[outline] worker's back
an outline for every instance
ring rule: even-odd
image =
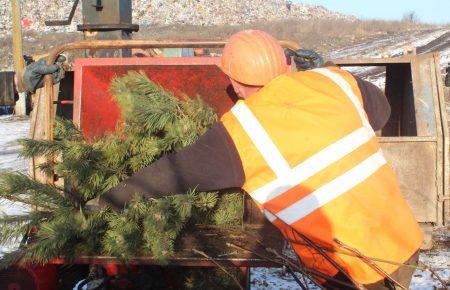
[[[296,232],[311,238],[317,245],[347,251],[347,254],[329,253],[357,281],[368,285],[384,278],[379,272],[361,259],[348,254],[348,250],[344,250],[337,240],[371,258],[389,258],[398,264],[407,261],[419,248],[422,241],[422,233],[401,193],[395,177],[389,165],[386,163],[372,128],[370,127],[355,78],[339,68],[320,69],[277,77],[258,92],[243,101],[239,102],[221,119],[233,139],[242,161],[246,178],[244,188],[263,209],[269,219],[279,227],[292,244],[297,253],[309,267],[317,268],[331,275],[336,274],[336,269],[317,255],[314,255],[312,249],[304,246],[304,242]],[[399,267],[395,265],[380,264],[383,270],[390,274]],[[403,236],[402,231],[409,233]]]

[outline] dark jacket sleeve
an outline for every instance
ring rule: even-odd
[[[184,193],[191,189],[199,191],[211,191],[229,188],[238,188],[243,185],[245,177],[240,158],[233,142],[222,123],[218,122],[209,128],[207,132],[199,138],[197,142],[176,153],[165,156],[135,174],[107,192],[100,197],[100,205],[106,205],[114,209],[120,209],[131,200],[136,193],[155,198],[173,194]]]
[[[385,95],[380,88],[369,82],[364,80],[361,78],[352,74],[356,80],[359,88],[361,92],[365,111],[366,111],[370,124],[375,131],[381,130],[386,124],[389,119],[391,112],[391,108],[389,103]],[[331,66],[337,66],[331,61],[327,61],[324,65],[324,67]]]
[[[386,124],[389,119],[391,112],[391,108],[389,103],[384,93],[378,87],[371,83],[360,78],[361,77],[354,76],[357,81],[360,90],[362,95],[363,100],[364,108],[368,116],[369,122],[375,131],[382,129]]]

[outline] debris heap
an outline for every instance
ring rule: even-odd
[[[132,0],[134,22],[143,26],[150,25],[172,25],[177,24],[200,25],[222,25],[226,24],[233,25],[251,23],[260,20],[266,21],[292,19],[338,19],[355,20],[355,17],[331,11],[323,7],[283,0],[226,0],[222,1],[210,0],[198,0],[194,1],[188,0]],[[26,30],[43,31],[76,31],[76,24],[81,24],[81,1],[75,14],[73,24],[67,27],[51,27],[45,26],[45,20],[55,20],[66,19],[69,14],[73,1],[63,0],[46,1],[42,0],[22,0],[23,26]],[[0,0],[0,33],[11,31],[11,6],[9,0]]]

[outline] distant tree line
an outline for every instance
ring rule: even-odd
[[[404,14],[403,15],[402,20],[403,22],[412,23],[419,23],[420,21],[418,15],[413,11],[411,11]]]

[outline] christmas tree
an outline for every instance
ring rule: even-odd
[[[153,82],[143,72],[130,72],[113,80],[109,89],[120,108],[122,115],[121,122],[116,132],[93,140],[86,140],[82,133],[70,120],[57,119],[54,130],[54,141],[25,139],[20,141],[23,146],[22,157],[42,157],[49,161],[38,166],[40,170],[50,176],[56,175],[61,182],[44,184],[18,172],[3,173],[0,177],[0,198],[13,202],[18,202],[32,206],[33,210],[21,215],[5,215],[0,218],[0,244],[6,244],[22,239],[18,250],[4,256],[3,261],[5,265],[19,261],[24,262],[45,263],[54,258],[63,257],[70,260],[82,255],[111,255],[126,261],[136,255],[147,255],[163,260],[174,254],[175,241],[186,226],[197,223],[231,226],[241,224],[243,213],[243,193],[197,192],[193,190],[186,193],[155,199],[145,198],[137,193],[134,199],[121,211],[116,212],[106,208],[91,208],[89,203],[137,171],[147,166],[165,154],[178,151],[196,141],[217,118],[215,112],[198,97],[179,99]]]

